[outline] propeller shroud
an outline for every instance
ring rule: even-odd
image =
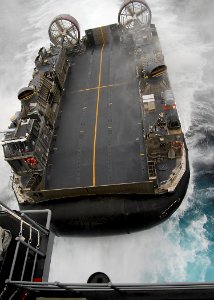
[[[57,16],[52,20],[52,21],[49,27],[49,31],[48,31],[50,39],[53,44],[57,46],[60,45],[66,48],[73,48],[78,42],[79,44],[80,36],[80,27],[78,21],[73,17],[67,14],[62,14]]]
[[[128,0],[124,1],[120,9],[118,16],[118,22],[127,29],[129,29],[134,28],[137,24],[142,26],[145,27],[149,27],[151,23],[151,11],[148,5],[145,0]]]

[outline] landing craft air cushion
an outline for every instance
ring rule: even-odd
[[[151,23],[151,10],[144,0],[131,1],[127,0],[121,6],[118,16],[118,23],[86,30],[84,37],[80,38],[80,28],[76,19],[66,14],[57,16],[50,24],[49,33],[51,44],[49,49],[41,48],[36,59],[32,79],[27,87],[21,89],[18,93],[18,98],[21,102],[21,110],[15,114],[2,142],[5,158],[13,170],[12,186],[21,209],[51,209],[53,214],[52,220],[57,234],[98,234],[130,232],[149,228],[162,222],[178,208],[185,195],[189,180],[188,153],[166,67],[155,25]]]

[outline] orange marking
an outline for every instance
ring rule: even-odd
[[[114,87],[123,86],[121,85],[125,85],[128,83],[120,83],[116,84],[112,84],[100,86],[90,88],[82,89],[75,91],[71,92],[73,93],[71,94],[84,92],[100,89]]]
[[[98,89],[97,96],[96,111],[96,115],[94,132],[94,136],[93,151],[93,171],[92,169],[93,177],[93,186],[96,186],[96,150],[97,132],[98,118],[99,110],[100,94],[101,84],[102,66],[103,57],[104,43],[104,36],[102,27],[99,29],[101,30],[102,38],[102,45],[100,57],[100,66],[98,80],[98,84],[97,91]]]

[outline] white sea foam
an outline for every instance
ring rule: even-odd
[[[199,270],[198,279],[203,281],[206,270],[210,263],[209,258],[205,255],[209,244],[206,237],[204,226],[207,221],[205,215],[203,217],[190,223],[185,232],[186,236],[182,236],[183,232],[180,228],[179,222],[179,218],[174,217],[167,222],[164,226],[160,226],[147,231],[135,234],[115,237],[93,238],[84,238],[57,239],[55,243],[55,249],[52,260],[50,281],[56,280],[62,280],[80,282],[86,282],[87,278],[94,272],[99,271],[107,272],[113,282],[163,282],[191,280],[191,271],[188,266],[195,263],[196,259]],[[66,252],[66,259],[62,260],[61,254]]]
[[[129,235],[97,238],[56,238],[51,268],[50,280],[85,282],[91,273],[98,271],[106,272],[114,282],[145,282],[195,280],[204,280],[207,268],[210,263],[207,253],[209,244],[207,240],[205,226],[207,219],[205,215],[199,217],[182,227],[180,223],[187,210],[192,206],[194,201],[192,197],[194,185],[193,176],[185,199],[175,214],[164,224],[147,231]],[[49,41],[47,31],[49,25],[54,16],[63,13],[68,13],[76,17],[80,24],[82,31],[87,28],[117,22],[117,12],[121,1],[113,0],[108,1],[92,0],[81,0],[76,2],[68,0],[51,0],[47,1],[38,0],[29,2],[25,9],[17,3],[12,11],[12,15],[17,18],[16,23],[17,29],[14,34],[12,25],[9,33],[14,36],[10,41],[13,48],[8,55],[4,52],[5,61],[1,59],[1,66],[3,63],[3,76],[1,80],[5,84],[0,84],[1,104],[1,113],[0,126],[6,125],[11,112],[19,108],[19,104],[16,98],[16,91],[23,84],[28,84],[33,67],[33,62],[39,47],[48,45]],[[191,124],[191,113],[194,109],[194,95],[196,91],[207,87],[203,71],[206,61],[204,54],[213,49],[213,44],[201,44],[197,36],[193,20],[185,23],[180,22],[179,15],[168,7],[172,4],[176,7],[176,1],[156,0],[148,1],[153,13],[153,20],[157,27],[169,72],[171,83],[176,97],[179,113],[183,126],[186,132]],[[1,160],[0,174],[1,184],[0,192],[7,190],[7,179],[9,175],[9,169]],[[193,174],[192,161],[201,157],[189,139],[191,169]],[[11,11],[14,1],[9,0],[5,6]],[[198,278],[194,277],[191,269],[195,263]],[[211,79],[207,85],[212,86]],[[213,154],[206,153],[208,157]],[[197,2],[202,4],[202,0]]]

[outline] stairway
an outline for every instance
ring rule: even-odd
[[[38,178],[40,175],[36,173],[37,174],[33,174],[30,178],[27,184],[26,185],[25,190],[32,190],[36,183]]]

